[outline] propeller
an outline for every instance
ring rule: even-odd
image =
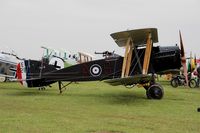
[[[185,52],[182,38],[181,32],[179,29],[180,43],[181,57],[181,62],[183,67],[185,79],[186,80],[186,84],[188,87],[188,76],[186,62]]]

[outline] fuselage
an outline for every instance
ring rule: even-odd
[[[45,63],[40,62],[42,61],[28,60],[24,61],[24,67],[22,73],[26,74],[25,78],[27,79],[26,82],[28,87],[37,87],[46,86],[55,82],[60,81],[89,81],[102,80],[116,78],[120,78],[122,70],[123,58],[122,56],[116,56],[108,58],[107,58],[74,65],[69,67],[58,70],[56,68],[54,65],[50,65]],[[159,73],[159,72],[171,69],[180,69],[181,65],[181,63],[180,50],[178,46],[163,47],[157,46],[158,47],[153,47],[152,50],[149,68],[147,73]],[[140,48],[135,51],[133,51],[132,60],[129,76],[133,76],[137,74],[142,74],[142,72],[141,68],[143,64],[144,55],[145,51],[145,48]],[[18,78],[20,74],[18,70]],[[20,69],[22,68],[17,68]]]

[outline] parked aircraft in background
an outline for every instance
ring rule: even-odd
[[[16,56],[17,55],[13,53],[1,52],[0,53],[0,73],[1,81],[5,82],[6,80],[15,78],[16,74],[16,69],[17,63],[21,62],[20,61],[20,59]]]
[[[49,64],[55,64],[56,61],[57,63],[57,65],[61,67],[60,68],[68,67],[69,66],[82,63],[90,61],[92,61],[92,58],[93,56],[89,54],[83,52],[79,52],[75,53],[69,52],[65,50],[59,50],[43,46],[41,48],[45,49],[44,50],[43,58],[45,58],[49,60]]]

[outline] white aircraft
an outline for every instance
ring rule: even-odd
[[[1,52],[0,53],[0,81],[3,82],[9,79],[11,79],[15,78],[16,74],[15,76],[16,72],[16,66],[20,59],[14,54],[13,53]]]

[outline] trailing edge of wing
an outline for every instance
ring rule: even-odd
[[[167,70],[158,72],[156,73],[162,75],[165,74],[180,74],[180,70],[178,69],[171,69]]]
[[[116,86],[117,85],[131,85],[140,83],[143,84],[141,83],[146,83],[150,81],[152,79],[152,75],[150,74],[145,75],[141,74],[140,75],[136,75],[128,77],[122,78],[118,78],[106,80],[103,82],[105,82],[112,85]]]
[[[143,46],[145,43],[146,45],[148,34],[151,33],[151,35],[153,43],[157,43],[158,42],[158,38],[157,29],[155,28],[147,28],[143,29],[129,30],[120,32],[112,33],[111,36],[120,48],[121,47],[125,46],[125,45],[129,37],[131,37],[133,41],[134,45],[139,46]]]

